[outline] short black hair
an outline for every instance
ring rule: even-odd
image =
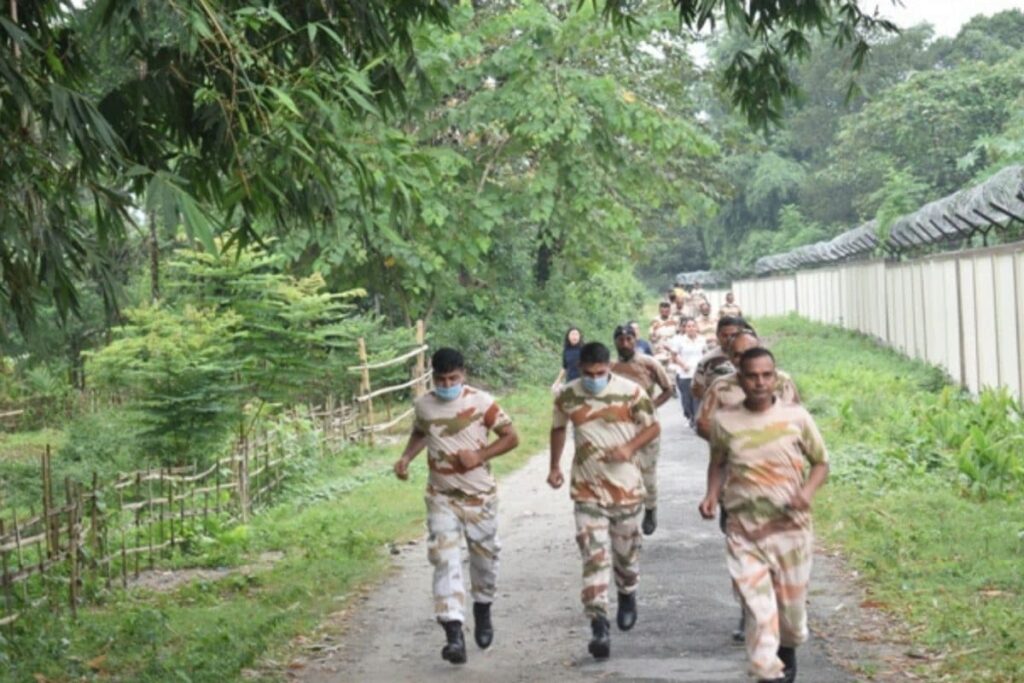
[[[610,363],[610,351],[605,345],[599,342],[589,342],[581,348],[579,364],[584,365],[606,363]]]
[[[771,358],[774,366],[775,362],[775,358],[771,351],[766,348],[758,346],[744,352],[740,357],[738,370],[742,372],[748,362],[758,358],[765,357]]]
[[[734,316],[723,316],[718,321],[716,330],[720,331],[725,327],[733,326],[736,327],[744,328],[749,327],[742,317]]]
[[[457,350],[452,348],[444,347],[439,349],[432,355],[431,364],[433,372],[437,374],[443,374],[465,369],[465,363],[463,355]]]
[[[613,333],[613,340],[617,340],[619,337],[626,336],[636,337],[636,334],[632,328],[628,323],[624,325],[620,325],[616,327]]]
[[[659,304],[659,308],[663,308],[671,306],[670,302],[666,301],[661,301]]]

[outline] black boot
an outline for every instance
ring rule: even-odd
[[[645,511],[642,523],[642,530],[644,535],[652,535],[657,528],[656,509],[654,508],[647,508]]]
[[[618,601],[617,624],[620,630],[624,631],[628,631],[633,628],[637,620],[637,611],[636,596],[635,592],[627,594],[620,592],[618,594]]]
[[[795,683],[797,670],[796,653],[796,648],[780,646],[778,649],[778,656],[782,661],[784,665],[784,679],[785,683]]]
[[[473,608],[474,620],[474,637],[477,645],[482,649],[487,649],[492,643],[494,634],[490,611],[491,603],[486,603],[474,602]]]
[[[592,631],[592,638],[588,647],[589,652],[597,659],[603,659],[609,657],[610,653],[610,643],[609,622],[604,616],[592,619],[591,623]]]
[[[796,679],[796,668],[797,670],[795,648],[779,646],[777,653],[779,659],[782,660],[784,666],[783,675],[779,677],[771,679],[760,679],[757,683],[794,683]]]
[[[745,611],[741,606],[741,615],[738,624],[737,629],[733,632],[732,637],[733,641],[737,643],[743,643],[745,640],[745,625],[746,615]]]
[[[447,642],[443,648],[441,654],[442,658],[454,664],[462,664],[467,661],[466,650],[462,629],[462,622],[458,621],[446,621],[441,622],[446,634]]]

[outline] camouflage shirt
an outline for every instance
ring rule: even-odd
[[[742,311],[740,307],[734,303],[732,304],[726,303],[721,306],[719,310],[719,317],[742,317]]]
[[[698,421],[706,420],[710,421],[716,411],[722,408],[733,408],[744,402],[745,395],[740,385],[738,375],[733,372],[729,374],[717,377],[712,381],[701,402],[698,417]],[[776,383],[773,394],[786,404],[800,404],[801,400],[796,385],[788,374],[778,369],[776,375]]]
[[[416,400],[414,429],[427,436],[428,465],[429,469],[428,491],[432,493],[474,496],[493,492],[497,487],[488,462],[468,470],[462,466],[455,454],[461,450],[477,450],[487,445],[489,432],[511,424],[511,420],[488,393],[466,386],[459,398],[452,401],[442,401],[431,392]]]
[[[590,395],[583,388],[581,379],[568,383],[554,400],[553,427],[564,427],[571,421],[574,426],[575,454],[571,471],[570,495],[574,501],[595,503],[607,507],[636,505],[643,502],[645,493],[642,476],[635,457],[629,461],[620,462],[607,459],[609,450],[626,443],[655,421],[653,403],[642,387],[626,378],[611,373],[607,387],[600,394]]]
[[[723,350],[719,346],[705,355],[698,363],[693,379],[693,388],[699,387],[703,390],[708,388],[715,378],[733,373],[734,369]]]
[[[729,531],[738,530],[748,537],[756,540],[775,532],[811,528],[810,512],[790,510],[788,503],[804,483],[810,465],[827,462],[828,458],[825,445],[812,416],[801,406],[777,401],[765,412],[752,412],[742,405],[717,411],[712,421],[711,450],[712,461],[726,464],[726,477],[721,504],[729,514]]]
[[[650,325],[650,339],[656,353],[664,346],[667,341],[677,333],[678,323],[676,319],[670,315],[665,321],[659,317],[653,319]]]
[[[612,372],[628,379],[640,385],[651,397],[655,397],[655,387],[660,387],[660,391],[671,391],[671,382],[662,364],[650,356],[636,354],[628,361],[620,360],[612,363],[611,368]]]

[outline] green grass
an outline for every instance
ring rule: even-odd
[[[841,545],[847,558],[865,577],[873,596],[907,624],[917,647],[941,657],[928,676],[949,676],[949,680],[1015,681],[1024,679],[1024,539],[1024,503],[1022,499],[1019,406],[1003,395],[985,394],[976,402],[950,386],[940,370],[911,361],[863,336],[790,318],[755,321],[784,368],[794,375],[806,404],[816,415],[831,452],[833,476],[816,503],[817,530],[824,539]]]
[[[37,461],[49,445],[54,453],[62,447],[66,437],[63,431],[51,428],[45,428],[38,430],[26,432],[0,433],[0,462],[14,460],[30,460]]]
[[[197,582],[162,595],[140,590],[109,595],[105,603],[81,611],[78,621],[40,609],[30,619],[17,622],[15,638],[0,635],[0,680],[31,681],[37,673],[49,681],[90,680],[104,678],[138,681],[227,681],[240,679],[242,670],[275,661],[288,661],[290,639],[311,630],[333,612],[341,609],[357,587],[380,576],[387,566],[388,546],[421,534],[426,467],[422,456],[413,464],[410,482],[397,481],[389,470],[402,447],[400,443],[374,449],[355,447],[311,464],[314,469],[292,482],[281,501],[243,527],[208,531],[209,536],[194,545],[198,554],[173,557],[168,563],[178,566],[243,565],[269,550],[284,554],[270,569],[246,578],[238,574],[215,582]],[[508,473],[546,445],[551,398],[546,389],[534,388],[516,392],[501,400],[522,435],[518,450],[495,461],[498,473]]]

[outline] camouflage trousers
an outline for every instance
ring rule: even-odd
[[[746,644],[750,674],[760,679],[773,679],[782,676],[783,663],[777,656],[778,646],[796,647],[808,639],[806,602],[813,557],[813,533],[809,530],[797,530],[772,533],[756,541],[731,528],[726,539],[728,568],[735,590],[741,597],[746,616]]]
[[[468,549],[471,596],[474,602],[491,603],[495,594],[499,560],[500,544],[497,534],[497,496],[493,494],[478,496],[457,496],[439,493],[431,493],[426,496],[428,537],[427,543],[428,557],[434,568],[433,591],[436,618],[440,621],[464,621],[465,601],[465,589],[463,575],[463,539]]]
[[[637,454],[637,463],[641,472],[646,493],[644,503],[646,508],[653,509],[657,507],[658,486],[657,481],[657,467],[660,454],[660,438],[656,438],[641,449]]]
[[[641,541],[640,525],[644,508],[641,504],[622,507],[605,507],[592,503],[576,502],[575,507],[576,538],[583,562],[583,588],[581,594],[585,614],[589,617],[608,616],[608,590],[613,570],[616,587],[620,593],[633,593],[638,585]]]

